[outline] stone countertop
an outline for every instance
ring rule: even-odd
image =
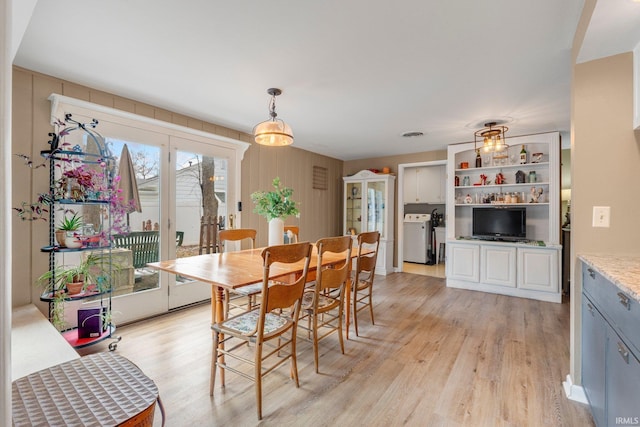
[[[581,254],[578,258],[608,279],[624,292],[640,303],[640,255],[623,255],[601,254]]]

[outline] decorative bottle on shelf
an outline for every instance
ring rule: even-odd
[[[522,148],[520,152],[520,164],[526,164],[527,162],[527,152],[525,148],[525,145],[522,145]]]
[[[475,167],[477,168],[481,168],[482,166],[482,159],[480,155],[480,151],[478,148],[476,151]]]

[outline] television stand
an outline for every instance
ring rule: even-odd
[[[559,263],[561,246],[533,240],[513,241],[482,240],[477,238],[468,237],[447,241],[447,286],[451,287],[495,293],[560,303],[562,298],[560,287],[560,274]]]

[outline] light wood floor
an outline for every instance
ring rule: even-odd
[[[445,278],[446,266],[442,262],[438,264],[432,265],[421,264],[408,262],[403,262],[403,272],[407,273],[423,275],[441,278]]]
[[[477,292],[445,288],[443,279],[404,273],[376,278],[374,293],[376,324],[372,325],[365,315],[360,322],[360,337],[353,337],[345,343],[345,356],[340,353],[336,336],[321,341],[320,374],[315,374],[311,344],[299,339],[299,358],[300,388],[296,389],[288,377],[288,364],[266,377],[263,384],[263,426],[396,426],[593,426],[587,407],[566,399],[561,384],[569,370],[569,306]],[[167,413],[167,426],[256,426],[254,384],[229,372],[225,390],[217,384],[214,398],[209,397],[209,368],[211,352],[208,304],[180,311],[151,320],[118,328],[123,338],[116,351],[134,362],[158,385]],[[157,410],[154,426],[159,426],[160,416]],[[107,349],[91,346],[89,352]]]

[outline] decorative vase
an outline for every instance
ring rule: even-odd
[[[270,246],[276,245],[280,245],[284,244],[284,220],[280,218],[274,218],[269,221],[269,225],[268,244]]]

